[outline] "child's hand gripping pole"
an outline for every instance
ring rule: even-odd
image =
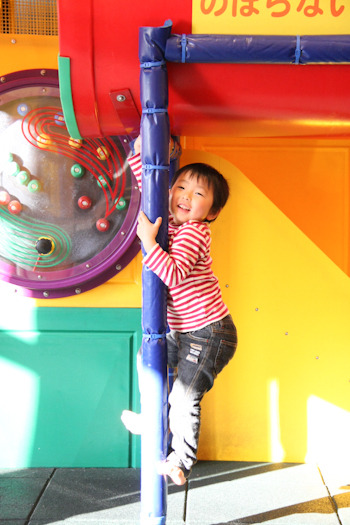
[[[158,217],[154,224],[149,220],[143,211],[141,211],[138,218],[137,234],[141,241],[143,245],[145,252],[148,253],[157,243],[156,239],[160,227],[162,222],[162,217]]]

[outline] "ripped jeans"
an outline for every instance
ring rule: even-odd
[[[237,332],[230,314],[223,319],[196,331],[183,333],[172,331],[167,335],[168,359],[168,367],[177,368],[177,376],[174,382],[169,398],[169,424],[172,435],[171,449],[168,458],[173,464],[181,468],[187,478],[197,458],[197,452],[200,428],[201,410],[200,404],[204,394],[212,388],[214,380],[231,359],[236,351],[237,343]]]

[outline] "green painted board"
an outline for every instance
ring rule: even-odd
[[[139,441],[125,430],[120,420],[121,411],[125,408],[139,410],[139,399],[136,368],[136,355],[141,343],[141,309],[83,308],[36,308],[32,315],[31,325],[21,329],[17,319],[1,325],[0,334],[0,390],[2,401],[0,408],[0,468],[48,467],[139,467]]]

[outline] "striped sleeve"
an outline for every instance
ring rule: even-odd
[[[127,159],[130,167],[137,181],[138,187],[141,192],[141,186],[142,170],[141,155],[138,153],[132,156],[131,156]]]
[[[143,262],[169,287],[173,287],[182,283],[192,271],[199,259],[204,257],[210,245],[210,237],[206,232],[207,227],[201,228],[201,224],[193,221],[181,226],[174,238],[168,253],[163,250],[158,244],[144,257]]]

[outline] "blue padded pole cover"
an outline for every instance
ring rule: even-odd
[[[143,425],[141,444],[141,525],[156,525],[166,523],[167,485],[165,478],[157,473],[157,465],[166,458],[167,450],[167,355],[166,340],[167,318],[166,314],[167,290],[164,283],[144,265],[142,272],[142,299],[143,303],[142,316],[143,339],[142,350],[142,387],[141,406]],[[162,248],[167,249],[168,241],[168,197],[169,175],[169,146],[170,134],[168,112],[168,88],[167,73],[164,57],[166,43],[171,31],[171,24],[156,28],[140,28],[139,55],[141,65],[140,86],[142,111],[141,126],[142,148],[141,157],[143,166],[142,175],[142,196],[141,207],[152,223],[161,215],[162,223],[157,240]]]
[[[167,60],[173,62],[200,63],[251,63],[294,64],[345,63],[350,63],[350,35],[301,36],[227,35],[199,35],[172,35],[167,42],[165,55]]]

